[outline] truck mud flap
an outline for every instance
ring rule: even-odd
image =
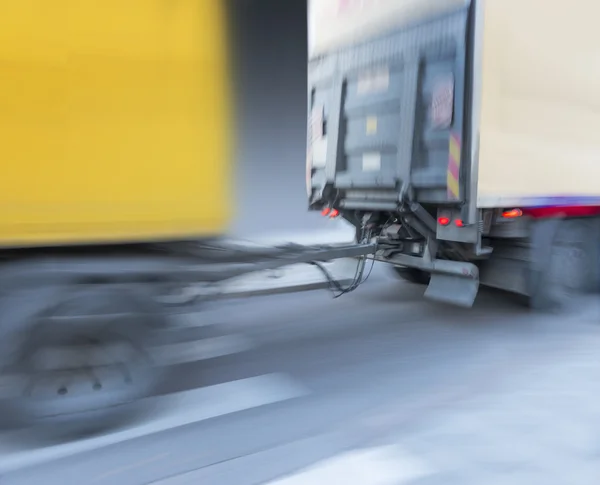
[[[432,300],[469,308],[473,305],[479,289],[479,269],[474,263],[436,259],[428,259],[407,255],[396,254],[391,258],[382,258],[381,260],[395,265],[418,269],[430,275],[430,280],[424,296]]]
[[[468,308],[472,307],[478,292],[479,286],[479,278],[477,277],[438,272],[433,272],[431,276],[430,282],[425,292],[425,297],[432,300]]]

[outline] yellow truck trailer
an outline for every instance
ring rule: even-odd
[[[7,419],[63,433],[105,426],[130,410],[129,404],[151,394],[166,370],[152,359],[152,350],[161,345],[160,332],[169,324],[168,309],[216,295],[213,284],[251,271],[336,256],[365,254],[370,248],[349,246],[345,255],[327,248],[253,248],[232,246],[216,240],[226,233],[232,215],[231,188],[233,138],[228,19],[224,0],[21,0],[0,2],[0,339],[0,406]]]
[[[231,214],[229,177],[231,169],[230,100],[228,88],[227,41],[221,0],[179,0],[171,2],[157,0],[109,1],[97,2],[70,0],[51,1],[0,1],[0,156],[3,164],[0,180],[0,247],[40,246],[85,243],[159,240],[220,235],[227,229]]]

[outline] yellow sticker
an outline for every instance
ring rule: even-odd
[[[366,122],[366,134],[368,135],[372,135],[377,133],[378,121],[377,117],[373,116],[368,116]]]

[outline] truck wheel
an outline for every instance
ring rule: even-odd
[[[394,267],[393,269],[400,278],[406,281],[414,284],[425,285],[429,284],[430,278],[430,274],[424,271],[415,268],[403,267]]]
[[[10,377],[9,396],[1,401],[5,416],[23,426],[34,426],[43,433],[58,435],[86,434],[98,431],[115,424],[131,414],[137,401],[152,394],[160,379],[161,371],[154,366],[148,352],[154,328],[162,324],[160,314],[143,296],[130,292],[93,289],[78,293],[27,322],[0,337],[11,342],[13,346],[12,358],[2,368],[4,376]]]
[[[544,311],[560,311],[568,308],[575,296],[595,290],[598,283],[598,227],[598,219],[552,219],[533,222],[531,241],[531,265],[529,273],[529,304],[534,309]]]

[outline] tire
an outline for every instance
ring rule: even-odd
[[[594,218],[587,219],[557,219],[537,221],[533,224],[531,240],[531,265],[529,271],[529,305],[533,310],[559,312],[569,309],[577,297],[585,293],[597,290],[598,280],[598,247],[600,243],[597,236],[598,228],[598,220]]]
[[[153,306],[151,300],[140,293],[129,291],[91,288],[71,294],[59,304],[51,305],[31,319],[1,330],[0,338],[12,346],[11,358],[2,362],[2,372],[13,377],[9,396],[1,401],[3,414],[13,422],[22,426],[33,427],[41,434],[54,437],[79,436],[101,431],[119,423],[137,411],[140,400],[151,395],[161,381],[162,371],[153,364],[149,351],[155,330],[164,323],[159,310]],[[111,314],[117,317],[106,318]]]
[[[424,271],[415,268],[405,267],[393,267],[394,270],[398,277],[412,284],[425,285],[429,284],[430,278],[430,274]]]

